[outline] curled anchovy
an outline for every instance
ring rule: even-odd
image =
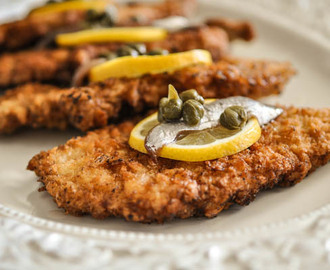
[[[218,125],[220,116],[226,108],[235,105],[244,107],[249,119],[253,116],[257,118],[261,126],[265,125],[280,115],[283,111],[282,109],[264,104],[246,97],[236,96],[238,97],[231,97],[223,99],[219,99],[213,102],[204,105],[205,109],[205,113],[198,126],[190,126],[184,123],[183,121],[171,123],[162,123],[154,127],[148,134],[145,140],[145,147],[152,156],[155,156],[160,149],[166,145],[175,142],[177,135],[181,132],[186,130],[191,131],[196,131],[214,127]]]

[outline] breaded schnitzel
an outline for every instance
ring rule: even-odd
[[[255,38],[255,31],[253,27],[250,22],[246,21],[237,21],[229,19],[217,18],[212,18],[205,21],[206,25],[220,27],[226,31],[228,35],[230,40],[241,39],[248,41],[249,41]]]
[[[86,11],[76,10],[69,10],[71,11],[60,12],[49,14],[46,16],[30,16],[22,20],[6,24],[0,25],[0,50],[14,50],[23,48],[36,42],[41,38],[52,32],[67,28],[78,27],[85,19],[86,15]],[[125,5],[116,5],[118,12],[118,17],[117,26],[124,26],[150,25],[154,20],[170,16],[177,15],[186,16],[190,15],[195,8],[195,0],[185,0],[181,1],[173,0],[168,0],[156,4],[154,3],[136,3]]]
[[[167,95],[168,84],[173,84],[179,92],[193,88],[206,98],[221,98],[238,95],[256,98],[280,93],[283,87],[295,72],[291,65],[285,62],[260,61],[237,59],[226,59],[210,66],[200,65],[186,68],[170,74],[166,73],[144,76],[132,79],[124,78],[109,79],[104,82],[94,83],[87,87],[82,87],[60,90],[56,87],[44,86],[37,84],[29,84],[13,90],[7,91],[4,96],[0,97],[0,133],[10,133],[22,127],[29,127],[38,128],[42,127],[63,129],[70,125],[84,131],[98,127],[105,127],[109,121],[124,119],[123,117],[157,107],[159,99]]]
[[[73,49],[65,48],[61,48],[36,51],[25,51],[14,53],[7,53],[0,56],[0,88],[4,88],[13,85],[36,81],[37,82],[46,82],[69,86],[72,80],[73,74],[78,67],[87,63],[94,59],[107,54],[112,51],[114,51],[123,46],[123,43],[111,43],[107,44],[98,44],[84,45]],[[186,51],[194,49],[204,49],[210,51],[214,61],[219,60],[228,54],[229,46],[228,36],[225,31],[218,27],[213,27],[201,26],[182,30],[169,34],[166,40],[146,43],[147,51],[149,51],[161,48],[173,53]]]
[[[138,152],[130,148],[127,141],[134,122],[127,122],[88,133],[86,137],[80,137],[69,140],[66,144],[41,153],[32,158],[28,166],[29,170],[35,171],[41,182],[60,208],[73,215],[90,214],[96,218],[105,218],[109,216],[119,216],[131,221],[146,222],[161,222],[175,218],[188,218],[194,216],[213,217],[232,204],[246,205],[253,201],[259,191],[277,186],[291,186],[299,182],[318,167],[327,163],[330,158],[330,109],[299,109],[291,107],[285,109],[284,113],[263,129],[261,139],[249,148],[237,154],[210,161],[189,163],[159,158],[158,163],[154,162],[150,156]]]

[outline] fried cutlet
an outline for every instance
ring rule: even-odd
[[[299,109],[293,107],[284,109],[284,113],[274,121],[263,128],[261,139],[249,148],[237,154],[206,162],[182,162],[161,158],[155,163],[151,157],[131,149],[127,143],[130,132],[134,125],[134,122],[126,122],[117,126],[113,125],[94,132],[89,132],[86,136],[72,139],[63,145],[37,155],[29,162],[28,169],[34,171],[47,192],[53,197],[58,206],[73,215],[91,214],[94,218],[105,218],[109,216],[119,216],[131,221],[144,222],[162,222],[176,218],[188,218],[194,216],[214,217],[221,211],[233,204],[246,205],[253,201],[259,191],[277,186],[291,186],[299,182],[318,167],[327,163],[330,158],[330,109]]]
[[[7,91],[5,95],[0,97],[0,130],[2,130],[6,133],[11,133],[20,127],[29,126],[35,128],[44,127],[61,129],[65,129],[67,126],[67,122],[66,117],[58,104],[61,94],[61,89],[55,87],[50,85],[30,84],[14,90]]]
[[[26,51],[14,53],[7,53],[0,56],[0,88],[3,88],[33,81],[38,82],[53,83],[62,86],[67,86],[71,83],[73,74],[78,67],[87,63],[94,59],[107,54],[112,51],[115,51],[123,45],[122,43],[110,43],[108,44],[97,44],[80,46],[74,49],[62,48],[37,51]],[[217,27],[208,27],[204,26],[181,30],[170,34],[166,39],[162,41],[145,43],[148,51],[161,48],[173,53],[177,52],[181,52],[193,49],[204,49],[210,51],[214,60],[217,61],[224,57],[228,52],[229,46],[228,37],[225,31]]]
[[[291,65],[285,62],[260,61],[237,59],[226,59],[210,66],[199,65],[182,69],[171,74],[165,73],[152,75],[148,74],[138,78],[114,78],[88,86],[61,90],[55,87],[45,86],[38,84],[29,84],[6,92],[4,96],[0,97],[0,133],[11,133],[20,128],[25,127],[38,128],[42,127],[63,129],[70,125],[83,131],[107,125],[109,121],[121,120],[125,116],[129,116],[157,107],[160,98],[167,96],[168,84],[173,84],[179,92],[188,89],[195,89],[206,98],[221,98],[238,95],[257,98],[274,94],[279,94],[284,86],[295,72]]]
[[[86,15],[86,11],[76,10],[69,10],[71,11],[53,13],[46,16],[30,16],[22,20],[6,24],[0,25],[0,50],[14,50],[23,48],[37,42],[41,38],[55,31],[60,31],[66,28],[78,27],[85,19]],[[154,20],[170,16],[177,15],[186,16],[191,14],[195,6],[195,0],[185,0],[181,1],[173,0],[167,0],[158,4],[142,3],[136,3],[125,5],[117,5],[118,13],[118,17],[117,26],[150,25]]]
[[[212,18],[205,21],[206,25],[217,27],[220,27],[226,31],[228,35],[230,40],[241,39],[246,40],[244,41],[249,41],[255,38],[256,33],[251,23],[247,21],[237,21],[229,19],[219,18]]]

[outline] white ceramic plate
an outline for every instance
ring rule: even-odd
[[[65,215],[63,210],[57,208],[51,197],[45,192],[37,192],[39,185],[36,176],[25,169],[30,158],[42,150],[46,150],[63,143],[73,136],[78,135],[76,131],[63,132],[55,131],[25,131],[9,137],[0,137],[0,214],[12,217],[21,221],[54,230],[82,234],[93,234],[94,236],[133,237],[144,235],[155,237],[160,234],[164,237],[167,235],[183,237],[189,235],[189,237],[199,236],[207,233],[209,237],[213,235],[229,235],[233,231],[245,231],[269,224],[275,225],[282,222],[318,209],[330,203],[329,191],[330,187],[329,177],[330,173],[330,164],[319,169],[295,187],[262,192],[253,203],[245,207],[234,206],[213,219],[199,218],[193,218],[186,220],[177,220],[160,225],[149,225],[126,222],[117,218],[109,218],[105,220],[96,220],[89,217],[76,217]],[[300,73],[290,82],[281,96],[265,99],[270,103],[279,103],[287,105],[318,107],[330,107],[330,93],[329,89],[330,81],[330,54],[329,43],[310,32],[305,28],[294,23],[279,21],[277,16],[271,13],[262,13],[247,6],[238,8],[213,1],[203,1],[200,7],[200,16],[222,16],[246,18],[252,21],[257,28],[258,38],[252,43],[236,42],[233,46],[233,54],[239,56],[291,61]]]

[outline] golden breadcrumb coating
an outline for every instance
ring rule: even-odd
[[[105,44],[83,45],[73,49],[65,48],[51,49],[36,51],[25,51],[13,53],[6,53],[0,56],[0,88],[31,82],[39,82],[52,83],[69,86],[72,80],[73,74],[78,67],[91,61],[91,60],[107,54],[112,51],[116,51],[120,47],[124,45],[121,43],[111,43]],[[147,51],[161,48],[173,53],[196,49],[204,49],[210,51],[214,61],[219,60],[228,54],[229,48],[229,42],[227,34],[221,28],[204,26],[192,28],[170,33],[166,39],[162,41],[146,43]]]
[[[318,167],[327,163],[330,158],[330,109],[299,109],[291,107],[285,109],[284,113],[274,121],[263,128],[261,139],[249,148],[237,154],[214,160],[202,162],[181,162],[160,158],[156,164],[150,156],[138,152],[130,148],[127,141],[134,122],[126,122],[119,125],[107,127],[70,140],[65,144],[34,156],[29,164],[28,169],[34,171],[59,207],[65,209],[66,213],[76,215],[89,214],[96,218],[105,218],[109,216],[119,216],[131,221],[144,222],[162,222],[176,218],[188,218],[194,216],[213,217],[232,204],[248,205],[260,191],[278,186],[291,186],[299,182]]]
[[[0,50],[10,50],[21,49],[34,43],[51,32],[60,31],[66,28],[79,27],[81,23],[85,20],[86,12],[79,10],[69,10],[71,11],[60,12],[49,14],[46,16],[29,16],[22,20],[1,25],[0,26]],[[181,1],[173,0],[167,0],[156,4],[148,3],[136,3],[125,5],[117,5],[118,13],[118,17],[117,26],[127,26],[150,25],[154,20],[176,15],[187,16],[191,14],[195,9],[195,0],[185,0]]]
[[[67,122],[66,117],[63,113],[58,103],[59,100],[62,93],[60,89],[50,85],[29,84],[16,89],[7,91],[5,95],[0,97],[0,133],[11,133],[20,128],[25,126],[29,126],[35,128],[46,127],[50,128],[65,129],[67,126]]]
[[[55,50],[31,51],[26,51],[15,53],[7,53],[0,56],[0,88],[6,88],[11,86],[34,81],[47,82],[62,82],[66,83],[71,81],[72,71],[74,66],[71,55],[72,54],[69,49],[57,49]]]
[[[230,40],[241,39],[245,40],[246,41],[250,41],[255,38],[256,35],[255,30],[250,22],[244,21],[237,21],[229,19],[219,18],[212,18],[205,21],[206,25],[220,27],[226,31],[228,35]]]
[[[0,97],[0,133],[10,133],[22,127],[29,127],[38,128],[42,127],[63,129],[70,125],[84,131],[94,128],[106,126],[109,121],[120,120],[126,116],[133,115],[157,107],[159,100],[167,94],[169,84],[173,84],[179,91],[193,88],[206,98],[221,98],[238,95],[256,98],[280,93],[283,87],[295,72],[290,64],[281,62],[228,59],[209,66],[200,65],[186,68],[171,74],[166,73],[153,75],[146,75],[139,78],[130,79],[126,78],[109,79],[103,82],[93,84],[87,87],[82,87],[60,90],[55,87],[30,84],[6,92],[4,96]]]

